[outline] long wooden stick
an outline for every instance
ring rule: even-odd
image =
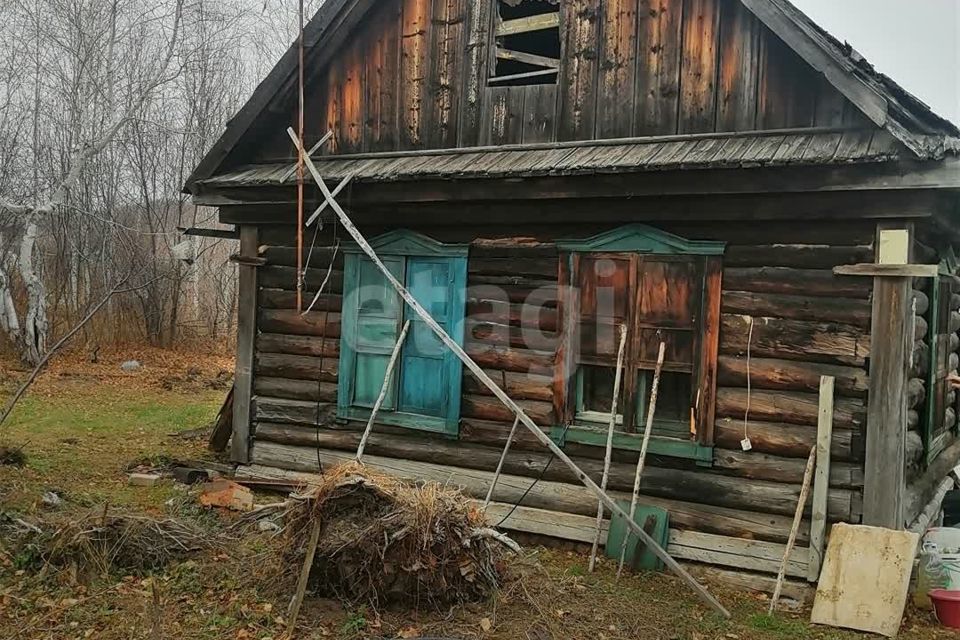
[[[506,443],[499,460],[495,475],[490,486],[483,505],[483,511],[486,511],[491,501],[505,462],[507,456],[520,421],[519,416],[515,420],[513,424]]]
[[[627,335],[627,329],[625,325],[620,325],[620,339],[611,410],[609,421],[602,478],[600,487],[603,491],[607,490],[612,460],[613,440],[615,431],[619,396],[622,379],[622,374]],[[604,509],[602,501],[598,503],[595,534],[587,572],[592,573],[595,568],[600,539],[603,520]]]
[[[817,449],[815,445],[811,450],[806,467],[800,494],[791,530],[781,564],[774,592],[769,607],[768,614],[773,614],[780,596],[789,559],[795,544],[808,496],[815,467]]]
[[[322,527],[322,519],[316,514],[307,547],[305,559],[301,569],[296,591],[290,605],[287,627],[287,636],[288,640],[292,639],[296,623],[304,597],[316,552]]]
[[[657,403],[662,369],[665,359],[666,343],[661,341],[651,391],[651,395],[648,408],[641,449],[636,470],[629,514],[629,521],[634,522],[639,499],[641,480],[650,439],[653,429],[653,424]],[[623,538],[620,552],[617,577],[621,577],[624,566],[629,534]]]
[[[628,514],[593,481],[526,413],[501,387],[497,385],[465,351],[433,318],[388,269],[336,200],[331,195],[318,170],[310,158],[305,158],[305,162],[314,180],[347,232],[383,274],[385,278],[411,308],[477,379],[481,381],[494,395],[518,417],[524,425],[552,454],[572,471],[581,483],[598,497],[612,513],[625,519],[629,528],[679,577],[705,602],[727,618],[731,617],[729,611],[698,582],[641,527],[628,518]],[[288,133],[295,144],[300,144],[294,131],[288,127]]]
[[[356,455],[357,462],[362,462],[362,457],[376,418],[388,392],[392,379],[393,372],[404,342],[407,336],[411,323],[408,319],[404,325],[400,335],[394,347],[386,369],[384,381],[359,444]]]

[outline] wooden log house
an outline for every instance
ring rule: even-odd
[[[648,463],[641,484],[644,503],[670,512],[670,553],[732,578],[728,570],[776,573],[810,449],[817,440],[820,376],[835,377],[829,492],[821,497],[828,521],[908,527],[960,454],[957,395],[945,382],[960,358],[960,231],[956,225],[960,176],[960,132],[784,0],[328,0],[306,28],[306,147],[333,133],[314,158],[330,189],[351,178],[337,198],[394,273],[485,369],[596,480],[600,480],[619,325],[629,330],[625,380],[609,486],[617,497],[630,499],[651,375],[661,339],[669,345]],[[297,312],[296,154],[285,130],[297,121],[297,51],[281,59],[186,185],[198,205],[219,207],[221,222],[235,225],[240,242],[240,299],[232,456],[257,473],[311,472],[351,457],[384,377],[385,364],[405,320],[414,320],[367,451],[367,463],[401,476],[452,482],[483,498],[514,418],[411,314],[327,212],[305,232],[305,306],[323,289],[309,313]],[[504,527],[578,541],[591,541],[596,500],[522,428],[493,499]],[[936,265],[874,278],[869,266],[882,261],[881,236],[901,231],[911,265]],[[804,522],[789,576],[815,580],[809,521]],[[315,186],[306,185],[307,215],[323,202]]]

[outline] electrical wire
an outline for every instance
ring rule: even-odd
[[[556,454],[552,452],[549,458],[537,477],[527,488],[516,503],[512,507],[505,517],[495,526],[500,529],[521,505],[524,500],[532,491],[544,478],[552,463],[556,458]],[[566,435],[570,427],[569,424],[565,426],[561,436],[561,442],[565,440]]]

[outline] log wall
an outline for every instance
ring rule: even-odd
[[[870,282],[833,276],[833,266],[872,260],[872,222],[823,224],[816,233],[783,223],[763,225],[702,223],[661,225],[665,230],[693,239],[726,241],[713,467],[705,468],[679,458],[653,457],[641,483],[646,502],[669,509],[674,530],[784,543],[810,449],[816,440],[819,376],[834,375],[837,389],[828,516],[831,521],[859,521],[861,511],[870,313]],[[345,453],[355,449],[362,425],[335,421],[342,284],[342,253],[333,253],[329,226],[317,239],[306,280],[308,301],[323,280],[329,284],[312,311],[301,317],[295,310],[295,254],[292,228],[278,225],[260,227],[260,254],[267,262],[260,270],[258,333],[255,352],[253,462],[303,471],[316,471],[316,450]],[[501,228],[484,230],[446,226],[413,229],[444,241],[470,241],[466,351],[525,408],[539,425],[556,424],[552,380],[559,320],[556,308],[558,253],[549,227],[520,238]],[[513,418],[481,384],[466,373],[463,387],[461,436],[455,441],[379,424],[367,448],[371,455],[458,470],[466,476],[493,471]],[[524,506],[586,516],[595,510],[590,500],[579,499],[574,478],[558,463],[543,471],[549,457],[531,435],[521,432],[504,472],[528,481],[515,493],[496,498],[506,503],[542,474],[548,489],[532,491]],[[637,453],[617,450],[609,486],[626,495],[631,489]],[[595,480],[601,477],[603,451],[601,447],[567,444],[567,451]],[[586,237],[604,230],[590,225],[565,226],[563,237]],[[367,223],[362,230],[370,238],[387,228]],[[540,302],[540,313],[523,313],[523,302]],[[739,445],[746,432],[754,449],[745,453]],[[519,330],[533,326],[537,329],[533,337]]]

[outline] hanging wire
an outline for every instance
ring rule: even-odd
[[[299,63],[298,76],[298,100],[299,104],[298,115],[298,134],[299,138],[298,149],[297,176],[297,280],[296,284],[298,313],[303,310],[303,286],[304,282],[303,259],[304,188],[304,171],[305,167],[304,148],[304,121],[305,117],[304,96],[305,92],[304,81],[305,72],[304,67],[304,0],[299,0],[299,27],[298,50]]]

